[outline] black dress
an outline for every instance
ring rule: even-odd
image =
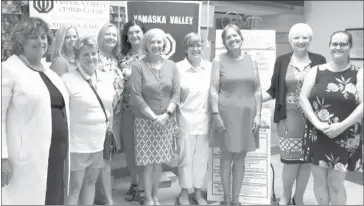
[[[40,75],[43,80],[49,91],[50,96],[51,100],[52,126],[52,131],[51,144],[49,152],[48,169],[47,184],[45,205],[64,205],[64,168],[65,160],[67,155],[68,135],[68,130],[66,117],[65,110],[65,103],[62,95],[59,91],[48,78],[45,74],[40,72]]]

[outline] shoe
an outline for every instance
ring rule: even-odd
[[[151,201],[144,201],[143,205],[155,205],[155,203],[152,199]]]
[[[131,184],[129,189],[125,194],[125,200],[128,201],[133,201],[134,199],[137,188],[138,185],[134,184]]]
[[[154,199],[153,197],[154,205],[161,205],[158,198],[155,197]]]
[[[237,203],[232,202],[231,205],[243,205],[239,202],[235,202]]]
[[[296,205],[294,198],[293,196],[292,201],[292,205]]]
[[[228,202],[226,201],[222,201],[221,200],[220,205],[232,205]]]
[[[179,205],[190,205],[190,203],[187,195],[187,199],[185,198],[184,198],[181,194],[178,198]]]
[[[193,194],[192,198],[197,204],[198,205],[208,205],[207,201],[202,197],[198,198],[196,198]]]

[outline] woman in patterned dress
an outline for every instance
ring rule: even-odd
[[[135,160],[134,137],[134,117],[131,106],[130,98],[131,86],[130,82],[131,68],[131,64],[137,60],[144,58],[145,56],[141,48],[141,43],[145,30],[144,24],[138,20],[132,19],[125,24],[121,37],[122,45],[122,50],[119,64],[124,77],[124,89],[121,101],[121,107],[116,112],[114,118],[120,118],[120,138],[123,143],[127,166],[131,177],[131,184],[129,189],[124,196],[127,201],[140,201],[140,191],[143,190],[140,179],[143,175],[139,175],[142,171],[136,165]]]
[[[100,30],[98,35],[99,55],[99,71],[106,74],[110,79],[113,84],[115,91],[113,102],[113,113],[112,117],[114,117],[116,112],[120,106],[121,101],[121,97],[123,90],[123,76],[120,69],[118,65],[117,57],[119,57],[121,51],[120,36],[117,28],[114,24],[106,23]],[[113,204],[112,194],[111,177],[111,173],[110,160],[104,159],[105,165],[101,170],[96,187],[97,191],[96,196],[96,201],[102,201],[106,204]],[[120,149],[119,135],[120,131],[120,120],[112,118],[110,122],[115,139],[117,149]]]
[[[326,64],[319,65],[311,70],[308,75],[303,84],[300,96],[300,103],[305,115],[308,119],[305,137],[309,143],[308,153],[314,180],[314,189],[317,201],[321,205],[342,205],[346,203],[346,193],[344,185],[345,176],[348,171],[363,171],[363,154],[362,147],[363,141],[362,126],[361,121],[363,117],[363,69],[351,64],[349,59],[349,55],[353,42],[351,34],[345,31],[337,31],[332,34],[330,38],[330,50],[332,60]]]
[[[133,112],[135,116],[134,128],[134,132],[136,159],[136,164],[144,167],[143,181],[145,194],[145,205],[160,205],[159,201],[157,197],[162,171],[162,163],[170,162],[174,154],[173,147],[176,122],[174,112],[180,101],[180,90],[179,75],[176,64],[172,61],[164,58],[162,56],[165,49],[167,40],[166,35],[162,29],[152,29],[147,31],[143,38],[141,47],[146,57],[135,62],[132,66],[131,82],[132,86],[132,100]]]
[[[299,95],[304,78],[311,67],[320,64],[326,63],[325,57],[308,51],[308,47],[312,39],[312,30],[310,26],[302,23],[297,23],[290,30],[288,39],[294,51],[280,56],[276,60],[270,88],[263,94],[263,101],[275,99],[274,123],[277,123],[278,136],[279,140],[281,162],[283,163],[282,177],[283,193],[279,203],[281,205],[286,205],[290,203],[292,198],[292,204],[304,205],[303,198],[304,194],[311,172],[310,165],[302,157],[302,140],[304,136],[305,123],[302,111],[299,105]],[[296,182],[295,194],[292,196],[292,186]]]

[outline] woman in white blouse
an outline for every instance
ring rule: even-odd
[[[69,93],[70,99],[70,141],[71,163],[70,195],[68,196],[66,204],[71,205],[75,205],[79,204],[86,205],[91,205],[94,203],[95,191],[95,184],[101,168],[104,166],[103,155],[103,148],[106,132],[111,130],[112,124],[108,124],[103,110],[99,101],[92,88],[94,88],[103,103],[108,120],[112,122],[111,113],[112,115],[112,102],[114,93],[114,89],[112,83],[102,72],[98,72],[98,49],[96,40],[91,37],[85,37],[79,39],[76,43],[76,57],[80,66],[76,70],[63,75],[62,79]]]
[[[195,33],[190,33],[185,36],[184,42],[186,58],[176,64],[180,75],[181,93],[181,101],[177,111],[177,115],[179,128],[178,143],[180,148],[179,159],[179,180],[182,190],[179,199],[180,205],[190,205],[188,198],[188,188],[194,188],[194,192],[193,199],[200,205],[207,205],[206,200],[202,197],[201,192],[207,168],[209,153],[209,146],[208,131],[210,118],[209,111],[209,103],[208,103],[210,84],[211,72],[211,62],[201,59],[203,48],[203,41],[201,36]]]

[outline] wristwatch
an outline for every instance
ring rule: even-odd
[[[166,112],[169,117],[173,116],[172,115],[172,111],[171,113],[168,109],[167,112]]]

